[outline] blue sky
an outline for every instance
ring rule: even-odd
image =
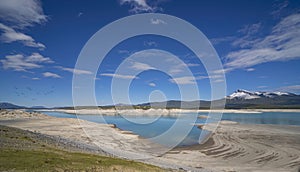
[[[82,48],[92,35],[107,24],[124,17],[140,13],[161,13],[175,16],[191,23],[204,33],[214,46],[222,61],[226,79],[228,94],[240,89],[267,91],[286,91],[300,94],[300,2],[296,0],[292,1],[263,1],[259,0],[245,1],[231,0],[225,1],[171,0],[101,0],[75,1],[47,0],[42,1],[34,0],[2,0],[0,4],[0,74],[1,81],[0,102],[8,102],[28,106],[42,105],[50,107],[57,106],[72,106],[72,74],[87,76],[92,75],[89,70],[74,70],[75,63]],[[96,98],[99,105],[112,104],[111,91],[111,83],[112,77],[132,80],[129,96],[133,103],[147,102],[152,91],[159,90],[165,94],[166,99],[180,99],[178,85],[187,85],[194,82],[198,84],[201,99],[210,99],[210,81],[202,64],[189,49],[179,42],[165,37],[154,35],[144,35],[131,38],[115,46],[106,56],[98,71],[95,83]],[[177,78],[177,85],[169,75],[152,69],[141,64],[136,67],[146,70],[135,77],[126,75],[117,75],[113,73],[123,61],[134,53],[151,49],[157,49],[169,52],[177,56],[186,64],[196,77],[196,82],[188,78]]]

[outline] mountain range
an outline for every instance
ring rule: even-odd
[[[35,106],[29,107],[21,106],[6,102],[1,102],[0,104],[0,108],[3,109],[45,109],[45,107],[43,106]]]
[[[1,103],[0,104],[0,108],[3,109],[22,109],[27,108],[23,106],[19,106],[11,103],[3,102]]]
[[[227,109],[262,108],[296,108],[296,109],[300,108],[300,95],[292,93],[284,92],[265,92],[257,91],[253,92],[245,90],[240,89],[235,91],[235,92],[228,96],[223,99],[218,100],[214,100],[213,103],[218,105],[226,101],[225,109]],[[167,108],[171,109],[174,108],[193,109],[197,108],[202,109],[209,109],[211,105],[211,101],[198,100],[194,101],[190,101],[168,100],[170,101],[158,102],[151,102],[134,105],[133,106],[140,109],[157,108]],[[46,107],[41,106],[28,107],[20,106],[9,103],[0,103],[0,108],[5,109],[22,109],[26,108],[33,109],[42,109]],[[113,108],[117,107],[126,109],[129,105],[120,104],[116,105],[106,106],[101,106],[101,108]],[[72,107],[63,107],[66,108],[74,108]],[[84,108],[92,108],[90,107],[81,107]]]
[[[300,108],[300,95],[295,94],[286,92],[258,92],[260,91],[253,92],[245,90],[237,90],[232,94],[226,97],[226,108]]]

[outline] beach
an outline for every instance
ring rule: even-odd
[[[159,151],[160,147],[154,144],[150,146],[147,140],[141,138],[137,135],[119,129],[112,125],[95,123],[82,120],[67,118],[58,118],[52,117],[38,113],[18,111],[0,111],[0,125],[8,126],[30,131],[57,138],[60,138],[66,142],[76,143],[80,150],[85,150],[92,153],[111,156],[108,152],[113,149],[121,158],[132,159],[161,167],[167,169],[194,171],[286,171],[298,171],[300,166],[300,126],[276,125],[246,124],[241,124],[234,122],[221,122],[219,126],[212,136],[205,144],[182,147],[175,148],[162,155],[148,157],[150,152],[154,150]],[[86,130],[95,131],[92,138],[87,136]],[[96,143],[94,138],[98,138]],[[100,142],[102,147],[98,147]]]
[[[217,130],[209,140],[203,145],[197,145],[184,148],[178,148],[174,150],[175,154],[166,154],[165,157],[171,159],[175,162],[181,162],[185,161],[185,163],[195,167],[198,166],[218,171],[282,171],[297,171],[300,166],[300,127],[298,126],[261,125],[254,125],[227,123],[221,123]]]
[[[199,110],[193,109],[149,109],[145,110],[141,109],[104,109],[98,108],[100,109],[78,109],[74,110],[70,109],[38,109],[37,111],[59,112],[71,114],[86,115],[86,114],[91,115],[99,115],[97,114],[111,116],[120,114],[124,115],[133,116],[178,116],[181,114],[188,113],[235,113],[244,114],[242,113],[251,114],[256,114],[264,112],[300,112],[300,109],[210,109],[203,109]]]

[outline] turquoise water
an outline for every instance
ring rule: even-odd
[[[101,123],[116,124],[117,127],[123,130],[131,131],[145,138],[151,138],[159,135],[163,133],[167,130],[174,124],[177,119],[176,117],[161,117],[153,123],[147,124],[139,124],[133,123],[127,120],[121,116],[103,116],[104,121],[96,115],[78,115],[78,118],[94,122]],[[248,113],[250,114],[244,113],[241,114],[237,113],[226,113],[222,115],[222,120],[229,120],[234,121],[245,124],[264,124],[287,125],[300,125],[300,113],[280,112],[265,112],[263,113]],[[197,144],[201,133],[203,131],[195,126],[193,126],[190,132],[187,136],[178,146],[185,146],[190,145]],[[77,118],[76,115],[69,114],[57,112],[42,112],[51,116],[63,118]],[[177,139],[181,139],[180,132],[179,132],[173,137],[160,144],[169,144],[169,142],[177,142]],[[138,120],[153,119],[153,117],[138,117],[129,117]],[[198,118],[196,123],[203,123],[207,120]],[[207,115],[207,113],[199,113],[199,115]],[[183,118],[179,120],[184,120]],[[188,123],[185,124],[189,125]]]

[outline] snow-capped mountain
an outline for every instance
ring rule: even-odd
[[[274,92],[261,92],[259,91],[253,92],[241,89],[240,89],[231,94],[232,95],[227,96],[227,99],[243,99],[247,100],[251,99],[266,98],[274,98],[280,96],[295,96],[295,94],[286,92],[278,92],[280,91]]]

